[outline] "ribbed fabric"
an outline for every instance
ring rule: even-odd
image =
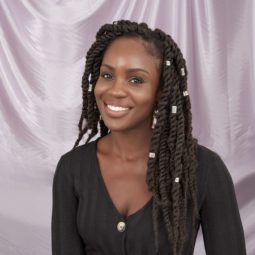
[[[98,138],[87,144],[81,145],[61,156],[56,168],[53,181],[53,202],[51,228],[52,234],[52,255],[155,255],[154,238],[152,218],[152,198],[147,202],[141,209],[126,218],[122,217],[114,205],[107,191],[100,171],[99,164],[96,154],[96,146]],[[198,179],[198,202],[200,214],[200,220],[197,224],[196,233],[201,225],[205,244],[206,254],[211,255],[245,255],[246,253],[243,229],[237,204],[233,182],[229,172],[224,163],[218,154],[202,145],[198,145],[197,155],[198,159],[197,175]],[[171,244],[167,239],[163,221],[159,225],[159,255],[171,255]],[[189,237],[182,255],[192,255],[194,248],[194,241]],[[116,225],[121,221],[125,222],[125,230],[121,233]],[[189,219],[189,234],[193,225]]]

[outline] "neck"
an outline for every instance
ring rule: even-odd
[[[115,155],[123,160],[134,160],[139,159],[142,157],[146,157],[149,153],[150,145],[152,134],[152,130],[149,126],[149,128],[140,130],[130,130],[127,132],[117,132],[112,131],[108,134],[109,144],[108,142],[109,148],[109,152],[114,155]]]

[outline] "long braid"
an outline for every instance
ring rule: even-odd
[[[78,145],[84,134],[89,135],[85,143],[88,143],[98,132],[98,122],[100,129],[100,136],[102,137],[108,134],[109,130],[101,117],[95,101],[94,90],[99,74],[102,59],[105,51],[110,44],[116,39],[122,36],[140,38],[149,43],[145,48],[152,56],[161,59],[161,72],[160,85],[162,88],[161,96],[158,102],[158,109],[159,113],[157,123],[154,129],[150,143],[150,152],[155,152],[156,158],[148,158],[147,168],[146,182],[148,186],[148,190],[153,192],[153,202],[152,213],[156,252],[159,253],[159,232],[160,216],[162,216],[167,236],[172,245],[172,254],[177,255],[182,254],[187,235],[187,216],[192,217],[193,223],[193,234],[194,236],[196,218],[198,218],[196,169],[197,165],[196,156],[196,151],[197,141],[192,135],[192,123],[191,106],[189,97],[182,94],[187,90],[187,73],[186,64],[181,52],[177,45],[170,36],[159,29],[151,30],[146,23],[139,23],[123,20],[121,20],[116,23],[103,25],[96,34],[96,40],[87,53],[85,69],[82,79],[82,98],[83,100],[81,116],[78,124],[79,132],[78,138],[75,143],[73,149]],[[192,215],[187,215],[189,203],[192,207]],[[166,65],[164,61],[170,61],[172,65]],[[177,107],[177,112],[174,112],[172,107]]]

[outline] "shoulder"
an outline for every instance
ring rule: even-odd
[[[203,145],[199,144],[197,146],[197,155],[198,163],[203,164],[213,163],[213,162],[221,160],[221,159],[218,153],[207,147]]]
[[[86,144],[80,145],[64,153],[61,157],[65,161],[78,161],[89,159],[91,155],[93,152],[93,146],[95,146],[95,140]]]
[[[68,170],[61,170],[71,172],[68,174],[74,175],[78,174],[78,172],[81,167],[88,166],[91,161],[93,158],[93,154],[95,147],[95,140],[86,144],[80,145],[62,154],[57,164],[57,168],[66,169]]]
[[[198,143],[197,149],[197,153],[198,169],[201,171],[206,172],[207,175],[215,176],[220,175],[224,176],[226,175],[230,175],[230,174],[221,156],[216,152],[203,145],[199,144]]]
[[[221,174],[223,175],[227,173],[229,174],[229,173],[226,166],[221,157],[217,152],[203,145],[199,144],[198,143],[197,150],[197,157],[198,167],[198,171],[203,171],[207,176],[210,172],[214,172],[216,174]]]
[[[93,155],[95,148],[95,141],[92,141],[89,143],[78,146],[73,149],[66,152],[61,156],[57,164],[56,171],[55,169],[53,180],[53,187],[72,187],[74,191],[78,196],[80,192],[80,184],[81,178],[84,178],[86,184],[87,177],[90,171],[91,167],[91,161],[96,158]]]
[[[198,143],[197,149],[198,175],[198,184],[199,192],[201,196],[201,204],[205,197],[212,193],[223,192],[223,190],[233,190],[233,182],[230,173],[220,155],[216,152]]]

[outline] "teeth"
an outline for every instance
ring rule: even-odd
[[[108,108],[114,111],[121,111],[129,109],[129,108],[118,107],[118,106],[107,105]]]

